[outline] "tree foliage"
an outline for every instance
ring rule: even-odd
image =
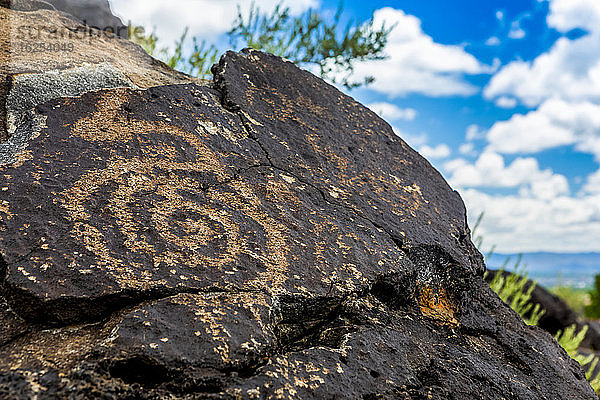
[[[206,41],[200,41],[197,37],[192,38],[192,50],[190,54],[186,56],[184,54],[184,47],[186,46],[189,29],[186,28],[180,38],[176,41],[173,49],[166,47],[157,49],[158,37],[154,32],[146,36],[141,36],[131,37],[133,41],[142,46],[147,53],[163,61],[172,68],[202,79],[207,79],[210,75],[210,67],[217,61],[218,53],[218,49],[213,45],[208,45]]]
[[[302,66],[316,66],[323,78],[350,88],[373,82],[375,78],[369,75],[362,81],[352,81],[351,76],[354,70],[354,65],[356,61],[381,60],[386,58],[384,52],[388,36],[393,27],[375,27],[373,18],[366,22],[350,21],[342,28],[341,23],[343,7],[341,2],[332,21],[329,21],[318,12],[311,9],[298,16],[291,16],[289,7],[283,7],[281,3],[274,8],[273,14],[264,14],[252,4],[246,18],[238,5],[238,14],[233,27],[228,33],[231,45],[236,48],[240,43],[245,46],[271,53],[292,61]]]
[[[359,81],[352,80],[355,63],[370,60],[381,60],[387,58],[384,51],[389,33],[393,27],[375,27],[373,17],[365,22],[351,20],[342,27],[343,6],[341,2],[332,20],[327,18],[317,11],[310,9],[299,15],[292,15],[289,8],[280,3],[275,8],[271,14],[264,13],[252,3],[246,15],[238,5],[238,12],[232,28],[226,33],[233,48],[249,47],[271,53],[289,60],[318,74],[325,79],[350,89],[373,82],[375,78],[370,75]],[[160,59],[173,68],[197,77],[206,78],[210,75],[210,67],[216,60],[219,51],[216,46],[194,37],[191,44],[192,52],[188,53],[188,28],[184,32],[173,48],[165,48],[157,49],[158,38],[154,32],[146,36],[129,36],[132,40],[139,44],[150,54]]]

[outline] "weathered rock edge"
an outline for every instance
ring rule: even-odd
[[[226,54],[214,69],[215,89],[188,84],[156,87],[146,90],[112,89],[47,102],[35,111],[45,121],[13,163],[0,169],[0,198],[0,269],[4,278],[3,345],[0,349],[0,394],[10,398],[252,398],[410,398],[465,399],[596,398],[579,367],[544,331],[526,326],[482,281],[483,262],[470,240],[462,200],[424,159],[411,149],[376,115],[315,77],[275,57],[253,51]]]
[[[97,29],[85,25],[68,14],[55,11],[53,6],[43,1],[20,0],[11,2],[7,1],[0,1],[0,142],[7,140],[14,132],[15,127],[10,125],[15,121],[10,121],[11,105],[7,100],[10,92],[25,89],[37,89],[30,93],[30,98],[22,98],[23,102],[67,96],[75,96],[84,92],[100,88],[109,88],[117,86],[144,88],[155,86],[192,82],[202,84],[201,80],[173,70],[162,62],[151,57],[139,46],[130,41],[110,36]],[[33,51],[35,45],[40,43],[50,47],[55,46],[60,51]],[[73,74],[89,69],[88,75],[78,80],[73,78]],[[35,87],[28,85],[37,78],[46,80]],[[47,80],[52,80],[59,81],[53,84]],[[69,51],[63,46],[71,46]],[[17,9],[9,9],[9,5]]]

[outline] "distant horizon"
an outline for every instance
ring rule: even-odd
[[[529,252],[525,253],[493,253],[486,262],[488,269],[498,269],[503,265],[507,258],[511,257],[511,262],[509,262],[506,269],[512,271],[517,257],[522,254],[522,264],[531,279],[535,280],[543,286],[547,287],[558,286],[572,286],[582,288],[590,287],[593,284],[596,274],[600,274],[600,252],[559,253],[555,252]]]

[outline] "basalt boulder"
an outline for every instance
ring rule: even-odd
[[[79,20],[87,25],[106,32],[110,32],[124,38],[128,38],[128,27],[118,17],[113,14],[108,0],[45,0],[54,6],[57,10],[65,12],[75,17]]]
[[[35,11],[43,9],[60,11],[66,13],[87,26],[124,38],[128,38],[128,26],[124,25],[120,18],[113,14],[108,0],[0,0],[0,7],[7,8],[18,11]]]
[[[596,399],[581,369],[545,331],[527,325],[491,291],[483,279],[484,263],[471,241],[462,200],[427,161],[394,134],[390,126],[365,107],[294,64],[258,51],[246,50],[239,53],[227,52],[213,68],[214,82],[105,88],[28,103],[21,98],[22,117],[16,125],[25,138],[19,146],[7,144],[0,168],[0,271],[2,278],[0,309],[0,392],[1,398],[238,399],[266,398],[413,399]],[[121,53],[133,48],[117,40]],[[51,73],[41,72],[40,83]]]

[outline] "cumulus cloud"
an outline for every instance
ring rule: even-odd
[[[548,169],[541,170],[536,158],[517,158],[511,164],[506,165],[503,157],[497,153],[486,151],[472,164],[463,159],[455,159],[444,164],[444,168],[450,176],[449,181],[452,186],[460,188],[475,187],[498,188],[519,188],[521,196],[548,199],[561,195],[569,195],[569,185],[567,180],[563,175],[557,174]]]
[[[514,98],[505,96],[502,96],[497,99],[495,103],[498,107],[510,109],[516,107],[518,101]]]
[[[594,155],[600,163],[600,51],[600,2],[596,0],[549,0],[550,10],[547,20],[548,25],[565,34],[575,28],[585,29],[586,35],[570,40],[566,35],[557,40],[549,50],[530,61],[513,61],[499,70],[484,89],[484,97],[495,102],[498,107],[513,108],[519,103],[535,109],[525,114],[516,114],[506,121],[497,122],[485,134],[489,145],[473,164],[463,159],[446,162],[444,166],[452,184],[460,191],[467,205],[470,220],[474,221],[481,211],[486,211],[481,231],[489,245],[496,244],[500,252],[543,251],[598,251],[597,241],[581,239],[600,237],[600,170],[588,176],[578,195],[572,195],[566,177],[547,169],[542,169],[534,157],[519,157],[507,166],[501,154],[532,154],[555,147],[569,145],[579,151]],[[512,195],[500,194],[493,188],[513,188]],[[520,25],[512,24],[513,37],[519,36]],[[468,138],[481,134],[481,130],[472,128]],[[465,146],[464,151],[471,150]]]
[[[548,25],[564,33],[576,28],[584,29],[589,33],[574,40],[563,37],[558,40],[547,53],[542,54],[532,61],[514,61],[502,68],[491,80],[484,90],[484,96],[489,99],[505,96],[514,96],[527,106],[534,107],[548,99],[557,96],[569,101],[600,100],[600,30],[600,3],[596,0],[550,0],[550,12],[547,18]]]
[[[535,153],[543,150],[566,145],[575,145],[578,150],[593,154],[600,160],[600,105],[586,101],[580,102],[568,102],[555,97],[544,102],[538,109],[525,114],[515,114],[508,120],[495,123],[487,134],[490,150],[505,153]]]
[[[363,62],[356,65],[355,72],[357,77],[375,76],[376,80],[371,87],[377,91],[393,97],[406,95],[412,93],[418,93],[436,97],[458,95],[466,96],[476,93],[478,89],[463,79],[465,74],[483,74],[492,72],[492,68],[481,63],[473,56],[465,51],[462,45],[445,45],[437,43],[421,30],[421,21],[416,17],[405,13],[401,10],[387,7],[375,11],[374,15],[375,27],[396,25],[389,36],[386,52],[389,56],[388,60]]]
[[[516,20],[518,21],[514,21],[511,25],[511,28],[508,35],[510,39],[521,39],[525,37],[526,36],[526,32],[522,29],[520,25],[520,21]]]
[[[472,124],[467,127],[465,137],[467,141],[471,141],[484,138],[485,136],[485,132],[480,129],[478,125],[474,124]]]
[[[416,110],[411,108],[401,108],[394,104],[386,102],[378,102],[365,105],[384,119],[390,121],[394,121],[405,120],[410,121],[414,120],[417,114]]]
[[[172,45],[180,36],[186,27],[190,27],[190,35],[199,37],[210,41],[214,41],[231,27],[237,13],[238,0],[179,0],[175,2],[168,2],[161,0],[109,0],[113,12],[120,17],[126,23],[130,21],[137,26],[143,26],[147,32],[151,32],[155,27],[157,35],[163,45]],[[310,7],[319,7],[320,0],[296,0],[285,2],[295,14]],[[265,11],[270,11],[281,1],[277,0],[255,0],[256,6]],[[249,2],[242,7],[242,11],[247,11],[249,7]]]
[[[476,154],[474,144],[470,142],[466,143],[464,143],[459,146],[459,153],[465,155],[474,155]]]
[[[586,99],[600,99],[600,53],[596,51],[600,46],[600,34],[593,34],[574,40],[560,38],[548,53],[541,55],[532,62],[520,61],[515,61],[502,68],[499,73],[494,76],[484,90],[484,96],[489,99],[507,95],[516,97],[527,106],[534,107],[550,97],[558,95],[565,99],[576,101]]]
[[[451,154],[451,149],[445,144],[440,144],[440,145],[433,147],[426,145],[419,147],[418,151],[421,155],[427,159],[441,159],[449,157]]]
[[[488,146],[485,152],[514,153],[534,153],[559,146],[572,145],[577,151],[595,155],[596,162],[600,162],[600,51],[600,3],[596,0],[551,0],[547,24],[564,33],[576,28],[584,29],[588,33],[574,40],[564,37],[560,38],[550,49],[530,62],[514,61],[499,70],[484,90],[484,96],[500,105],[504,97],[517,100],[535,109],[525,114],[515,114],[509,120],[497,122],[487,133]],[[463,195],[472,218],[485,209],[484,230],[489,243],[497,243],[501,251],[511,252],[528,251],[598,251],[597,241],[581,239],[600,237],[600,170],[588,176],[578,196],[570,196],[565,177],[548,171],[538,171],[533,164],[529,166],[531,179],[519,186],[518,194],[509,196],[492,195],[482,192],[475,186],[464,186]],[[456,179],[465,181],[470,169],[468,165],[456,170]]]
[[[590,174],[587,179],[585,184],[582,189],[582,192],[586,194],[595,194],[600,195],[600,169],[594,173]]]
[[[598,31],[600,28],[599,24],[600,20],[600,3],[595,0],[552,0],[550,4],[550,12],[547,19],[549,26],[553,26],[560,31],[565,32],[575,28],[582,28],[591,31]]]
[[[527,197],[516,195],[507,196],[491,195],[475,189],[459,190],[467,205],[469,222],[473,223],[481,212],[485,212],[480,232],[485,239],[484,248],[496,244],[498,252],[513,253],[532,251],[566,252],[571,251],[598,251],[596,240],[582,240],[582,238],[600,238],[600,195],[592,195],[578,198],[563,196],[549,198]]]
[[[488,38],[485,43],[488,46],[497,46],[501,43],[499,38],[495,36],[491,36],[493,37]]]

